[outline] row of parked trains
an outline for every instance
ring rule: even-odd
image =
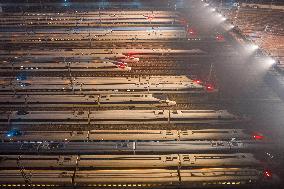
[[[276,185],[279,181],[278,176],[270,171],[264,163],[252,154],[245,153],[219,154],[178,154],[156,155],[55,155],[0,155],[0,186],[4,188],[18,188],[26,186],[38,188],[99,188],[110,187],[123,188],[127,187],[136,188],[144,188],[148,187],[163,188],[170,188],[183,187],[187,188],[212,187],[254,186],[255,185],[266,187]]]

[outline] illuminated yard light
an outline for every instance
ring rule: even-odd
[[[256,50],[260,47],[258,45],[254,44],[252,44],[251,47],[253,50]]]
[[[268,64],[272,65],[276,63],[276,61],[272,58],[268,58],[267,61]]]
[[[247,45],[246,46],[246,50],[250,52],[257,51],[255,50],[259,49],[259,46],[255,44],[249,44]]]
[[[248,48],[247,46],[248,50],[254,51],[258,49],[260,47],[258,45],[254,44],[250,44],[249,46],[248,44]]]
[[[235,26],[231,24],[228,26],[229,30],[234,28]]]

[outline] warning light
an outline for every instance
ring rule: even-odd
[[[210,84],[206,84],[206,90],[209,91],[213,91],[214,90],[214,86]]]
[[[196,35],[196,31],[194,29],[190,28],[187,30],[188,34],[192,35]]]
[[[195,83],[200,84],[203,82],[200,80],[194,80]]]
[[[119,62],[118,67],[123,69],[127,66],[123,63],[120,63]]]
[[[272,176],[272,172],[269,170],[265,170],[264,173],[264,177],[269,178],[273,177]]]
[[[222,35],[217,35],[216,38],[216,40],[220,41],[224,41],[224,36]]]
[[[258,140],[263,140],[264,138],[264,136],[260,133],[256,133],[256,132],[252,134],[253,139]]]
[[[154,17],[154,15],[151,15],[147,16],[148,21],[149,20],[152,20]]]

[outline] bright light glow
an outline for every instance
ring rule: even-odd
[[[216,36],[216,40],[220,41],[224,41],[225,39],[223,35],[219,34]]]
[[[259,47],[259,46],[255,44],[248,44],[246,47],[247,51],[252,52],[260,48]]]
[[[187,32],[188,32],[188,34],[192,35],[196,35],[196,31],[194,29],[190,28],[189,28]]]
[[[254,51],[255,50],[259,48],[259,46],[255,44],[252,44],[251,47]]]
[[[213,12],[215,12],[217,10],[214,8],[209,9]]]
[[[265,170],[264,172],[264,176],[267,178],[271,178],[272,176],[272,172],[268,170]]]
[[[227,19],[228,18],[222,17],[222,21],[226,21]]]
[[[200,80],[194,80],[195,83],[200,84],[203,82]]]
[[[207,84],[206,86],[206,90],[209,91],[209,92],[214,90],[214,86],[210,84]]]
[[[204,4],[205,7],[210,5],[207,3]]]
[[[264,138],[264,136],[260,133],[254,132],[256,133],[252,133],[252,135],[253,139],[258,140],[263,140]]]
[[[120,63],[119,62],[118,67],[123,69],[127,67],[126,66],[124,63]]]
[[[268,64],[271,65],[275,64],[277,62],[272,58],[268,58],[267,61]]]
[[[229,27],[229,30],[234,28],[235,26],[231,24],[227,27]]]

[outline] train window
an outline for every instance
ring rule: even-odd
[[[190,157],[188,156],[184,156],[183,159],[183,161],[190,161]]]

